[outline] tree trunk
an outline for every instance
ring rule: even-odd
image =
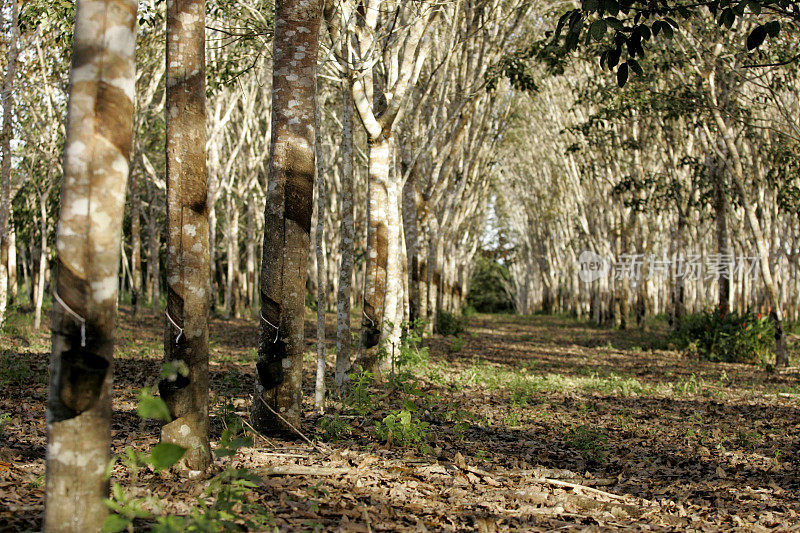
[[[324,413],[325,381],[326,362],[325,353],[325,313],[327,306],[327,268],[324,267],[325,263],[324,243],[325,243],[324,227],[326,208],[326,192],[324,180],[320,114],[319,106],[317,106],[315,115],[316,119],[315,131],[316,165],[317,216],[315,252],[317,267],[317,348],[315,394],[314,404],[316,409],[320,414]]]
[[[239,245],[238,240],[239,224],[237,206],[235,200],[229,195],[227,203],[227,215],[228,219],[226,244],[227,252],[227,274],[224,304],[224,318],[238,317],[240,312],[237,305],[238,301],[237,295],[239,291],[238,278],[240,268],[239,255]]]
[[[435,321],[437,312],[440,304],[439,299],[439,289],[441,278],[440,262],[442,243],[438,229],[438,223],[436,223],[431,230],[429,238],[428,253],[428,257],[426,262],[427,270],[427,331],[431,334],[436,327]],[[435,223],[435,215],[431,214],[431,221]]]
[[[159,226],[157,222],[156,193],[152,190],[156,187],[150,186],[150,202],[148,227],[149,239],[148,250],[148,272],[150,280],[150,298],[153,308],[154,315],[160,312],[160,247]]]
[[[386,350],[386,356],[382,363],[382,370],[388,370],[392,368],[393,360],[399,350],[402,315],[403,289],[402,277],[401,216],[400,212],[401,204],[401,186],[396,172],[390,172],[387,182],[387,207],[386,211],[387,241],[386,251],[387,257],[384,314],[385,327],[382,333],[382,340]],[[390,160],[395,151],[390,149]]]
[[[21,262],[23,270],[23,283],[25,287],[26,297],[29,304],[32,302],[32,283],[31,264],[28,257],[31,252],[24,244],[20,249],[21,253]]]
[[[133,99],[135,74],[134,55],[137,2],[131,0],[77,1],[60,212],[56,240],[58,266],[52,318],[52,350],[48,404],[47,498],[45,510],[44,531],[99,532],[107,513],[103,500],[109,491],[105,472],[109,458],[113,343],[122,219],[132,135]]]
[[[248,213],[246,231],[247,236],[246,253],[246,305],[248,309],[252,309],[255,304],[256,270],[256,206],[254,198],[252,195],[248,198]]]
[[[39,193],[40,236],[40,244],[39,265],[36,288],[34,298],[35,302],[34,329],[38,330],[41,325],[41,320],[44,294],[47,263],[47,195],[43,193]]]
[[[141,296],[141,246],[140,205],[138,180],[135,175],[130,179],[131,217],[131,273],[132,287],[131,285],[133,314],[137,316],[139,312]]]
[[[207,201],[209,209],[209,243],[210,265],[211,290],[210,301],[211,309],[216,310],[218,306],[219,293],[218,282],[218,270],[216,248],[217,221],[216,210],[216,195],[209,194]],[[209,182],[209,186],[213,185]]]
[[[403,217],[408,269],[408,276],[409,322],[413,322],[420,317],[420,301],[418,243],[416,192],[415,176],[413,172],[403,187]]]
[[[355,364],[360,366],[366,371],[379,375],[385,366],[380,353],[380,342],[382,334],[386,291],[388,252],[388,235],[387,220],[390,150],[390,142],[387,137],[382,136],[370,144],[368,186],[368,212],[367,255],[366,259],[361,336],[358,359]]]
[[[164,356],[165,364],[173,364],[176,372],[159,382],[159,390],[174,419],[162,427],[161,440],[188,448],[180,464],[190,470],[205,470],[211,464],[208,409],[208,359],[209,355],[208,326],[210,283],[208,211],[207,205],[205,61],[205,0],[172,0],[167,7],[166,102],[166,146],[168,245],[167,264],[167,306],[165,323]]]
[[[301,406],[300,400],[304,343],[304,313],[305,285],[308,268],[315,165],[314,155],[316,102],[316,71],[319,29],[323,4],[320,0],[301,2],[294,0],[279,0],[276,4],[275,28],[274,32],[272,121],[268,186],[265,210],[264,235],[261,275],[261,322],[257,367],[258,375],[251,415],[252,424],[257,430],[267,433],[283,433],[290,429],[288,425],[299,426]]]
[[[353,164],[353,127],[352,114],[353,110],[352,95],[349,80],[345,80],[342,85],[342,143],[341,148],[342,158],[341,227],[341,242],[340,246],[341,262],[339,277],[337,300],[337,350],[335,376],[335,386],[341,392],[346,372],[349,368],[352,348],[350,317],[351,305],[351,290],[354,256],[354,244],[355,234],[353,204],[353,183],[354,179]]]
[[[675,243],[674,257],[676,262],[675,268],[681,264],[681,271],[675,271],[675,287],[673,295],[673,327],[677,329],[682,322],[686,314],[685,295],[685,280],[686,274],[685,265],[686,257],[684,253],[685,235],[687,223],[686,218],[680,209],[678,215],[677,235]]]
[[[2,161],[0,165],[0,328],[4,324],[9,295],[9,240],[10,200],[11,150],[13,102],[12,93],[17,66],[19,33],[18,28],[18,4],[16,0],[11,0],[11,10],[10,39],[8,44],[7,69],[0,97],[3,109],[3,125],[0,134],[0,148],[2,152]]]
[[[18,281],[16,239],[16,234],[13,222],[13,216],[9,216],[8,237],[8,303],[16,302],[18,290]]]
[[[721,267],[718,274],[718,311],[722,317],[731,312],[731,287],[730,268],[733,259],[729,242],[727,219],[728,215],[728,206],[727,185],[723,169],[719,165],[715,158],[711,158],[709,166],[714,187],[715,200],[714,205],[716,224],[717,254],[718,252]]]

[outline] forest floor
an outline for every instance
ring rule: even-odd
[[[475,531],[626,530],[685,531],[800,529],[800,383],[796,372],[770,373],[756,366],[698,362],[666,348],[664,325],[647,332],[600,329],[573,319],[548,316],[519,317],[479,315],[469,319],[467,331],[458,338],[435,336],[425,341],[431,356],[400,368],[392,381],[376,389],[358,384],[345,402],[332,402],[331,414],[322,420],[311,409],[313,322],[307,321],[308,353],[303,433],[316,442],[255,438],[254,444],[215,462],[217,473],[243,467],[260,478],[232,510],[251,521],[250,529],[301,531]],[[43,510],[46,436],[45,409],[49,343],[47,330],[33,331],[26,316],[13,316],[0,340],[0,531],[40,530]],[[148,314],[136,319],[123,307],[120,320],[113,403],[113,454],[122,454],[128,446],[143,452],[158,442],[158,424],[139,420],[135,410],[138,390],[155,383],[160,370],[162,320]],[[213,320],[211,339],[212,426],[215,447],[224,427],[237,413],[246,419],[254,372],[256,320]],[[132,471],[118,463],[111,481],[120,483],[128,497],[147,497],[160,514],[202,515],[198,500],[215,504],[205,496],[209,480],[184,480],[174,472]],[[329,317],[328,336],[334,338],[334,316]],[[137,529],[149,527],[146,521],[138,520]]]

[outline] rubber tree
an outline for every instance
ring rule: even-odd
[[[76,11],[60,210],[56,239],[57,267],[52,318],[52,348],[47,418],[48,432],[46,498],[44,531],[100,531],[107,511],[103,501],[109,491],[105,471],[109,460],[112,368],[122,218],[131,149],[135,67],[134,57],[137,2],[133,0],[78,0]]]
[[[341,261],[337,299],[337,349],[335,373],[335,385],[340,392],[345,381],[345,375],[349,368],[352,346],[350,316],[351,306],[351,289],[354,260],[355,229],[353,207],[353,184],[354,180],[353,159],[353,148],[352,94],[349,80],[345,79],[342,84],[342,129],[341,136],[342,196],[341,245]]]
[[[0,149],[2,149],[2,162],[0,162],[0,327],[4,323],[9,294],[9,223],[11,187],[10,181],[11,171],[11,150],[13,103],[12,93],[19,51],[18,4],[15,0],[11,2],[11,34],[8,49],[6,72],[0,96],[3,114],[3,124],[0,133]]]
[[[712,118],[719,134],[719,138],[727,151],[728,160],[728,166],[733,184],[740,198],[745,217],[753,238],[758,257],[761,274],[771,306],[770,316],[773,322],[775,340],[776,366],[787,367],[789,362],[786,344],[786,339],[783,324],[784,318],[780,295],[770,265],[770,255],[769,244],[766,239],[757,215],[758,198],[752,199],[748,197],[744,167],[738,146],[736,144],[733,129],[723,116],[719,106],[725,101],[724,95],[718,94],[724,90],[713,71],[708,74],[706,82]]]
[[[351,2],[342,2],[337,4],[330,3],[325,6],[324,16],[333,46],[339,49],[339,60],[341,104],[341,125],[340,148],[341,174],[340,256],[339,277],[337,287],[337,332],[336,359],[334,380],[337,391],[342,394],[346,375],[350,367],[353,342],[351,336],[351,298],[354,263],[355,233],[353,189],[354,175],[353,106],[351,65],[352,61],[350,31],[355,5]]]
[[[323,4],[322,0],[279,0],[276,5],[273,45],[273,82],[270,155],[265,211],[263,249],[260,277],[260,330],[258,348],[257,377],[251,415],[252,423],[257,430],[267,433],[285,433],[300,422],[305,289],[308,267],[315,167],[315,136],[317,53]]]
[[[366,133],[369,147],[367,252],[366,259],[361,335],[358,358],[354,364],[377,375],[389,369],[391,362],[381,349],[381,339],[392,345],[399,345],[400,319],[397,312],[401,281],[400,250],[400,198],[402,183],[396,172],[391,172],[393,161],[393,130],[407,102],[407,91],[414,86],[430,50],[430,42],[424,38],[437,11],[424,9],[418,14],[411,11],[408,5],[398,6],[398,15],[408,32],[404,38],[393,36],[386,46],[386,75],[377,83],[376,69],[366,66],[372,59],[373,54],[382,47],[379,41],[381,29],[380,4],[371,2],[355,26],[356,42],[356,64],[352,86],[353,100]]]
[[[165,363],[172,364],[170,375],[159,382],[159,390],[174,419],[162,428],[161,440],[179,445],[188,450],[181,461],[187,469],[204,471],[211,463],[209,442],[208,391],[209,387],[208,366],[209,350],[208,327],[210,283],[209,227],[207,201],[205,57],[205,0],[172,0],[167,6],[166,101],[165,108],[167,128],[166,135],[167,202],[168,233],[167,238],[167,306],[165,321]]]

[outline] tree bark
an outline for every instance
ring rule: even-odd
[[[12,303],[17,301],[18,291],[17,251],[16,246],[16,233],[13,221],[13,212],[10,211],[8,231],[8,268],[8,302]]]
[[[416,193],[415,174],[411,174],[404,186],[403,193],[403,219],[408,269],[408,280],[409,322],[413,322],[420,318],[420,285],[418,247],[417,212]]]
[[[353,109],[351,83],[348,78],[342,84],[342,135],[341,139],[342,167],[341,218],[341,242],[340,246],[341,260],[337,299],[337,350],[335,376],[335,386],[341,392],[346,372],[349,368],[352,349],[351,326],[350,321],[352,276],[353,272],[355,232],[353,206],[353,126],[352,115]]]
[[[48,404],[47,498],[45,512],[44,531],[99,532],[107,512],[103,500],[109,489],[104,474],[109,458],[113,341],[117,291],[122,218],[131,146],[135,72],[134,57],[137,2],[131,0],[77,1],[60,212],[56,241],[58,267],[52,319],[52,350]]]
[[[229,193],[227,204],[227,227],[226,231],[227,267],[227,274],[225,290],[224,307],[224,318],[239,317],[240,312],[237,295],[239,292],[239,275],[240,269],[238,236],[239,230],[239,222],[236,202],[232,197],[232,193]]]
[[[386,264],[386,278],[384,312],[385,327],[383,333],[384,346],[387,352],[381,366],[384,371],[391,369],[400,344],[401,323],[403,318],[402,309],[403,298],[401,229],[402,225],[401,214],[401,186],[396,172],[390,170],[387,188],[386,223],[387,227]],[[394,160],[394,143],[390,143],[390,161]],[[390,169],[395,167],[391,164]]]
[[[325,353],[325,313],[327,306],[327,269],[325,263],[324,243],[325,243],[324,227],[326,207],[326,193],[323,170],[323,159],[321,133],[320,114],[319,105],[315,111],[316,121],[315,129],[316,167],[317,215],[315,253],[317,266],[317,347],[315,393],[314,404],[316,409],[320,414],[324,413],[325,381],[326,360]]]
[[[156,202],[155,186],[151,185],[148,189],[150,190],[150,202],[148,228],[148,237],[149,241],[148,248],[148,273],[150,281],[150,298],[154,314],[160,313],[160,247],[159,226],[157,221],[158,213]]]
[[[0,148],[2,152],[2,161],[0,165],[0,327],[4,324],[9,296],[9,241],[10,201],[11,151],[11,139],[13,135],[12,121],[13,115],[13,102],[12,93],[17,66],[19,33],[18,26],[18,4],[16,0],[11,0],[11,11],[10,36],[6,72],[0,97],[3,109],[3,125],[0,134]]]
[[[254,401],[250,418],[256,430],[267,433],[284,433],[300,423],[305,288],[308,266],[315,166],[314,154],[316,103],[316,62],[323,1],[278,0],[274,28],[272,120],[268,187],[265,210],[264,235],[261,275],[261,322]]]
[[[159,382],[159,390],[174,419],[162,427],[161,440],[187,448],[180,465],[191,470],[205,470],[211,463],[209,439],[208,396],[209,379],[208,374],[208,320],[210,291],[209,230],[207,200],[205,57],[205,0],[171,0],[167,9],[166,99],[165,108],[167,120],[166,145],[168,245],[167,264],[167,306],[165,322],[164,359],[166,364],[172,363],[178,371]]]
[[[141,271],[141,235],[140,212],[140,204],[138,180],[135,175],[130,179],[131,217],[131,274],[132,286],[131,286],[133,314],[138,316],[141,302],[141,286],[142,282]]]
[[[34,329],[38,330],[41,325],[41,320],[44,294],[47,264],[47,194],[40,192],[38,200],[39,206],[40,228],[40,246],[39,263],[36,287],[34,297],[35,302],[34,321]]]
[[[388,232],[387,221],[390,149],[390,139],[383,135],[370,143],[368,189],[368,212],[367,255],[365,275],[360,352],[356,363],[365,370],[379,375],[386,365],[380,351],[380,341],[382,334],[386,290],[388,255]]]
[[[256,289],[256,222],[257,218],[256,205],[253,195],[248,198],[248,213],[246,231],[247,236],[246,255],[246,292],[247,308],[252,310],[255,304]]]
[[[716,222],[716,230],[717,250],[722,268],[720,269],[718,277],[718,311],[722,317],[731,312],[731,281],[729,268],[732,264],[732,255],[729,240],[727,223],[729,206],[726,178],[724,171],[720,168],[717,159],[712,157],[709,166],[714,187],[714,206]],[[725,268],[724,263],[729,261],[729,267]]]

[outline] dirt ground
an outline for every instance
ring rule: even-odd
[[[435,336],[425,341],[431,358],[400,368],[392,382],[362,391],[360,409],[351,401],[332,401],[329,416],[322,422],[311,406],[313,326],[307,322],[308,352],[303,433],[314,441],[255,438],[254,445],[216,462],[216,468],[245,467],[261,477],[248,496],[267,531],[544,531],[561,530],[748,531],[800,529],[799,466],[800,384],[796,372],[770,373],[758,367],[697,362],[665,348],[663,325],[647,332],[599,329],[573,319],[547,316],[524,317],[479,315],[469,319],[467,331],[458,338]],[[45,409],[49,341],[47,331],[34,332],[23,315],[12,318],[0,341],[0,531],[23,531],[40,529],[44,501]],[[130,447],[145,452],[158,441],[158,424],[141,421],[135,412],[137,391],[156,382],[160,370],[162,321],[147,312],[136,320],[125,307],[120,311],[112,435],[114,455]],[[211,339],[212,426],[216,442],[230,416],[247,417],[255,365],[256,320],[213,320]],[[178,473],[145,471],[136,476],[119,464],[112,477],[132,496],[156,496],[164,503],[160,513],[186,514],[210,481],[181,479]],[[411,413],[418,443],[378,437],[385,418],[404,409]],[[330,315],[327,336],[335,338],[334,317]]]

